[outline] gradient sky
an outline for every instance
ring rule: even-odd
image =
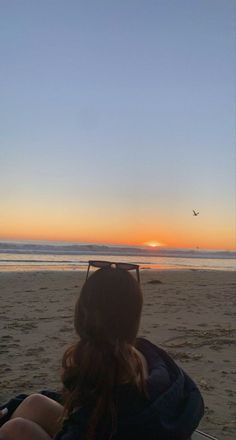
[[[235,30],[236,4],[234,0],[99,0],[0,0],[0,239],[37,239],[136,244],[153,241],[172,247],[190,247],[234,249],[235,245],[236,208],[235,203],[235,100],[236,96],[235,75]],[[193,217],[192,208],[200,211],[199,217]]]

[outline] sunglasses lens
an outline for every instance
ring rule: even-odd
[[[138,266],[132,264],[126,263],[117,263],[117,267],[124,270],[133,270],[138,268]]]
[[[94,260],[96,261],[89,261],[89,264],[94,267],[101,268],[105,267],[110,266],[111,263],[106,261],[100,261],[96,260],[98,261]]]

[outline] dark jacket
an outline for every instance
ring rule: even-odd
[[[157,347],[145,339],[140,338],[137,341],[136,347],[141,351],[147,360],[149,371],[149,377],[146,382],[149,398],[139,395],[136,390],[129,385],[120,385],[118,391],[118,422],[117,431],[112,439],[117,440],[184,440],[189,439],[191,435],[198,425],[204,413],[204,406],[202,397],[197,387],[190,377],[169,357],[165,351]],[[62,431],[56,436],[56,440],[83,440],[88,424],[89,415],[84,408],[73,413],[65,423]],[[109,425],[105,428],[102,424],[98,432],[98,440],[109,440],[111,429]]]
[[[146,382],[148,394],[148,398],[137,393],[135,389],[128,384],[120,385],[117,390],[118,414],[117,432],[112,438],[112,440],[186,440],[190,438],[192,433],[197,427],[204,412],[204,406],[202,397],[196,385],[192,380],[171,358],[165,351],[157,347],[150,342],[140,337],[137,341],[136,347],[142,352],[148,363],[149,376]],[[88,424],[90,413],[85,409],[81,409],[74,412],[65,422],[62,430],[56,435],[56,440],[83,440]],[[111,440],[110,434],[111,428],[107,423],[105,427],[102,423],[98,430],[98,440]],[[56,400],[60,398],[57,394],[53,395],[45,393]]]

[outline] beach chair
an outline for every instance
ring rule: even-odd
[[[192,434],[191,439],[194,440],[217,440],[216,438],[210,435],[198,430],[197,430]]]

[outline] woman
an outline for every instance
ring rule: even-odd
[[[131,440],[174,439],[183,440],[188,439],[196,428],[203,414],[203,402],[199,391],[194,383],[174,362],[165,352],[145,339],[137,338],[143,301],[140,285],[130,273],[122,268],[109,264],[90,275],[85,283],[75,307],[75,328],[79,338],[78,342],[66,351],[63,358],[63,370],[62,379],[64,387],[64,402],[63,406],[57,402],[42,395],[33,395],[26,398],[17,408],[9,421],[4,424],[0,430],[0,438],[7,440],[48,440],[52,438],[59,440]]]

